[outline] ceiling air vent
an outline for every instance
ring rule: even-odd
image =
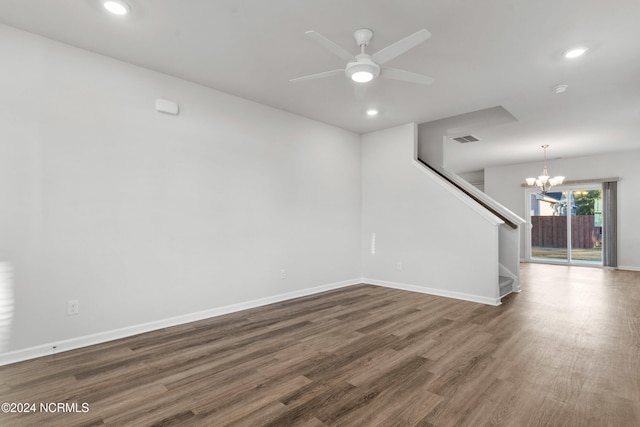
[[[466,143],[479,141],[479,139],[471,135],[466,135],[468,136],[463,136],[454,138],[452,138],[460,143]]]

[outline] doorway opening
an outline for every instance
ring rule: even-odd
[[[582,184],[578,186],[559,186],[545,194],[540,194],[529,188],[526,195],[528,220],[532,227],[527,240],[527,258],[531,261],[603,266],[603,217],[602,186],[598,184]]]

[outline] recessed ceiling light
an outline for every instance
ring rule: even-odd
[[[578,48],[573,48],[568,50],[564,52],[563,56],[568,59],[576,58],[581,56],[585,54],[588,50],[588,48],[584,47],[576,47]]]
[[[564,84],[555,85],[553,89],[554,93],[559,94],[564,92],[568,89],[568,85]]]
[[[109,12],[115,15],[123,16],[129,13],[130,9],[129,5],[119,0],[108,0],[103,2],[103,7]]]
[[[371,108],[367,110],[366,113],[369,116],[375,116],[379,113],[377,109]]]

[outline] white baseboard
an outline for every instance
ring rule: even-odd
[[[408,284],[365,278],[358,278],[334,283],[253,300],[174,317],[118,329],[50,343],[0,354],[0,366],[6,365],[53,354],[107,342],[151,331],[201,320],[262,306],[304,296],[364,283],[391,288],[456,299],[496,306],[501,304],[500,299],[496,299],[463,293]]]
[[[632,266],[617,266],[616,269],[621,270],[636,271],[640,271],[640,267]]]
[[[496,306],[501,305],[501,302],[499,298],[496,299],[492,298],[469,294],[446,290],[425,287],[421,286],[366,278],[362,278],[362,283],[370,284],[397,289],[444,297]]]
[[[345,281],[333,283],[277,295],[202,311],[160,320],[113,330],[45,344],[23,349],[7,352],[0,354],[0,366],[14,363],[52,354],[71,350],[102,343],[164,328],[192,322],[231,313],[318,293],[362,283],[362,279],[353,279]]]

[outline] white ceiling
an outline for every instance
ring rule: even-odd
[[[640,148],[640,2],[636,0],[546,0],[528,1],[506,0],[269,0],[127,0],[133,11],[128,18],[114,18],[101,10],[100,0],[0,0],[0,22],[63,42],[363,134],[409,122],[421,123],[501,105],[519,121],[472,132],[482,141],[463,145],[451,142],[447,166],[457,172],[480,169],[486,166],[541,160],[541,144],[550,144],[549,157],[571,157]],[[377,78],[362,95],[342,76],[291,84],[289,78],[344,67],[342,61],[303,34],[313,29],[350,51],[357,53],[353,30],[365,27],[375,32],[368,52],[376,51],[424,27],[433,34],[431,38],[386,65],[435,77],[436,81],[431,87]],[[590,51],[580,59],[565,60],[560,53],[574,45],[587,45]],[[566,93],[555,95],[551,89],[558,84],[570,85]],[[366,108],[377,107],[381,113],[375,118],[366,117]]]

